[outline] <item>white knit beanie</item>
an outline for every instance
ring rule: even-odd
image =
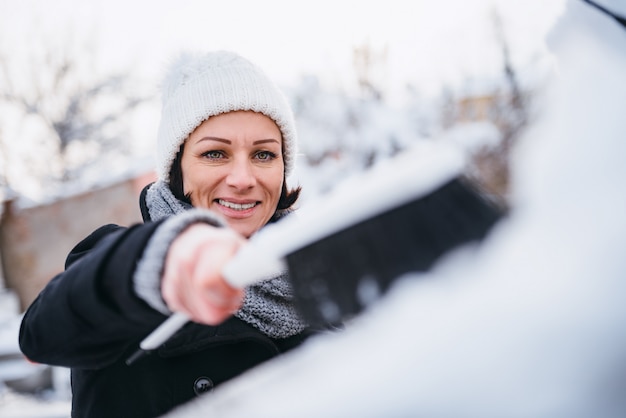
[[[272,119],[280,129],[283,141],[285,172],[286,177],[292,171],[297,150],[297,135],[292,110],[286,98],[274,83],[257,66],[235,53],[226,51],[218,51],[201,55],[188,53],[181,54],[173,63],[167,72],[162,85],[162,113],[157,139],[156,169],[158,178],[168,183],[171,166],[181,146],[187,138],[199,125],[210,117],[231,111],[248,110],[261,113]]]

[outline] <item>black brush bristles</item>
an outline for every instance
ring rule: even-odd
[[[459,246],[470,242],[482,240],[502,215],[502,211],[482,197],[477,190],[464,179],[455,178],[436,190],[420,198],[352,226],[289,254],[286,258],[297,306],[304,318],[313,326],[335,325],[360,312],[386,292],[396,278],[406,273],[428,271],[441,256]]]

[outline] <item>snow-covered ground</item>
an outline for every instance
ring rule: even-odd
[[[71,402],[69,390],[69,377],[68,370],[28,362],[20,353],[18,343],[18,336],[21,317],[16,295],[9,291],[0,289],[0,418],[64,418],[70,416]]]
[[[1,394],[0,407],[0,417],[5,418],[70,418],[71,404],[70,400],[38,398],[30,395],[21,394],[10,390],[6,390]]]

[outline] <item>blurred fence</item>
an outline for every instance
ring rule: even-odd
[[[0,224],[0,258],[5,285],[18,295],[21,310],[25,310],[50,279],[63,270],[66,256],[76,244],[99,226],[109,223],[128,225],[141,221],[138,199],[141,189],[155,178],[152,172],[140,176],[59,200],[47,205],[21,209],[17,208],[13,201],[5,201]]]

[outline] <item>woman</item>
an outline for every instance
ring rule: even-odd
[[[256,365],[298,345],[311,333],[292,307],[290,287],[283,276],[243,290],[230,287],[221,277],[220,270],[253,233],[288,213],[298,197],[300,189],[289,190],[284,180],[293,168],[296,149],[296,132],[291,110],[282,94],[257,67],[234,53],[218,52],[200,56],[184,55],[174,62],[163,83],[163,105],[157,143],[157,182],[144,189],[139,200],[145,223],[126,228],[114,225],[104,225],[78,244],[68,256],[65,271],[52,280],[25,313],[20,332],[20,345],[24,354],[33,361],[72,368],[72,417],[156,417]],[[184,312],[193,320],[153,353],[128,367],[125,362],[140,341],[174,311]]]

